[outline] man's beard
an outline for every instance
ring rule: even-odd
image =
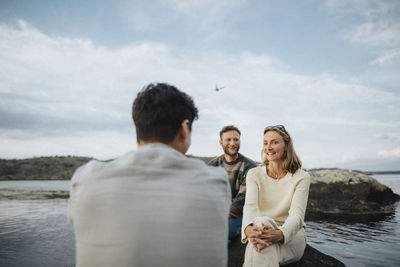
[[[228,156],[235,157],[237,154],[238,156],[238,153],[240,146],[237,147],[235,151],[236,152],[231,153],[233,152],[230,152],[228,146],[224,146],[223,149],[225,154],[230,155]]]

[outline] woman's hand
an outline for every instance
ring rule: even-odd
[[[258,252],[259,252],[265,248],[266,247],[270,246],[272,243],[264,240],[263,235],[264,233],[262,229],[252,225],[250,225],[245,228],[245,234],[249,239],[252,244],[254,249]]]
[[[254,249],[258,252],[262,251],[265,248],[275,243],[283,242],[284,238],[283,234],[281,230],[276,230],[269,226],[265,226],[263,223],[261,228],[251,225],[247,226],[245,230],[245,235],[249,238],[251,243],[252,243]]]
[[[283,233],[281,230],[277,229],[277,230],[269,226],[264,226],[266,225],[262,224],[262,233],[261,238],[266,241],[274,244],[275,243],[283,243],[284,239]]]

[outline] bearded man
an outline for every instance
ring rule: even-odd
[[[241,132],[238,128],[232,125],[229,125],[222,128],[220,132],[220,140],[219,142],[223,149],[224,154],[211,160],[208,164],[212,166],[221,166],[227,171],[231,187],[232,203],[230,207],[229,218],[229,244],[240,234],[242,222],[243,210],[245,200],[246,186],[246,175],[248,170],[257,166],[255,162],[239,153]]]

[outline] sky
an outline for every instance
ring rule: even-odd
[[[268,1],[218,0],[74,1],[49,0],[27,1],[0,0],[0,158],[7,159],[62,155],[88,156],[100,159],[114,158],[137,148],[135,129],[131,117],[132,103],[138,92],[149,83],[165,82],[173,85],[192,96],[199,111],[199,119],[193,123],[192,142],[188,154],[199,156],[216,156],[223,153],[219,143],[219,131],[225,125],[234,124],[242,131],[240,152],[256,161],[260,160],[264,127],[283,123],[294,140],[295,149],[305,168],[339,168],[369,171],[400,169],[400,2],[396,0],[340,0]],[[216,86],[225,88],[216,92]]]

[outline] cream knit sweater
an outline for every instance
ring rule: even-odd
[[[290,241],[297,232],[303,227],[305,227],[304,218],[307,204],[310,182],[310,176],[306,171],[299,169],[292,175],[288,174],[284,179],[276,180],[268,176],[265,171],[265,166],[253,168],[249,171],[246,180],[246,196],[243,214],[242,233],[242,241],[244,244],[247,240],[244,230],[248,225],[252,224],[257,216],[267,216],[275,220],[284,236],[284,244]]]

